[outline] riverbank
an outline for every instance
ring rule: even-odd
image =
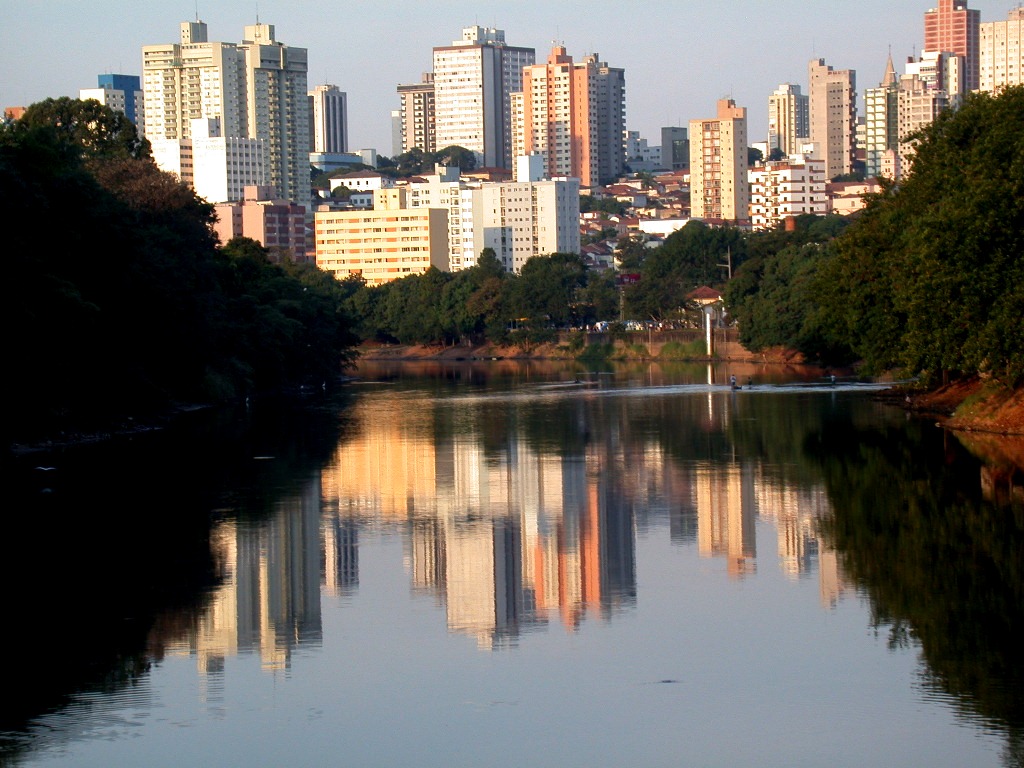
[[[957,382],[929,391],[894,387],[881,398],[917,414],[934,417],[942,427],[957,432],[1024,437],[1024,390],[1009,390],[977,378]],[[569,360],[579,359],[579,351],[573,351],[565,343],[546,343],[526,347],[488,344],[474,346],[458,345],[448,347],[409,345],[365,345],[359,349],[361,359],[385,361],[532,359]],[[804,359],[797,353],[781,348],[759,353],[751,353],[736,345],[721,349],[714,359],[718,361],[794,365],[804,364]],[[665,348],[661,346],[656,354],[638,339],[634,344],[628,340],[616,342],[609,355],[609,360],[666,361]],[[697,354],[684,358],[693,361],[710,360]],[[1020,466],[1024,467],[1024,449],[1022,449]]]

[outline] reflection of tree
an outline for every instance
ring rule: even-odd
[[[286,408],[258,402],[247,419],[225,411],[200,414],[163,432],[83,447],[47,457],[31,456],[27,467],[5,466],[5,537],[22,545],[25,556],[0,558],[0,597],[9,616],[18,622],[0,635],[0,653],[30,672],[8,676],[4,684],[4,705],[0,709],[0,765],[33,749],[40,741],[64,737],[45,721],[77,701],[88,701],[87,693],[113,693],[146,680],[152,663],[161,659],[167,646],[193,631],[218,576],[210,547],[211,509],[221,509],[263,520],[280,500],[298,492],[294,486],[324,464],[346,426],[335,405],[332,419],[311,407]],[[51,492],[41,494],[30,468],[38,463],[58,466],[47,479]],[[274,461],[253,461],[272,446]]]
[[[964,710],[1008,729],[1010,763],[1020,766],[1024,740],[1024,666],[1024,518],[1021,508],[998,507],[982,498],[977,463],[955,442],[930,427],[908,430],[909,439],[893,439],[883,432],[859,431],[840,440],[824,440],[822,465],[829,485],[843,491],[832,495],[834,515],[825,528],[843,557],[845,570],[871,597],[876,627],[888,626],[891,646],[905,646],[911,638],[919,642],[927,666],[926,683],[956,697]]]

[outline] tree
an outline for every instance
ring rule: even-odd
[[[140,136],[135,126],[123,112],[114,110],[94,99],[80,100],[67,97],[56,98],[52,98],[30,105],[16,124],[16,128],[27,130],[40,127],[46,127],[54,129],[61,142],[68,146],[73,146],[87,158],[132,158],[139,159],[152,157],[149,141]]]
[[[852,309],[841,329],[852,347],[868,356],[874,366],[896,366],[929,382],[951,377],[987,375],[1013,388],[1024,382],[1024,242],[1024,87],[1016,86],[994,95],[979,92],[968,96],[957,110],[947,110],[913,138],[917,146],[911,167],[898,186],[873,198],[858,222],[839,237],[834,262],[828,265],[827,274],[832,295],[845,290],[868,303],[874,312],[865,318],[863,308]]]
[[[471,171],[475,169],[476,165],[476,156],[474,152],[463,147],[455,145],[451,145],[433,153],[432,157],[433,163],[448,166],[457,166],[463,171]]]

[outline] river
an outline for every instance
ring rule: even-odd
[[[635,364],[590,371],[566,363],[505,361],[365,364],[339,391],[189,415],[162,431],[6,460],[3,650],[9,665],[0,724],[0,765],[30,768],[137,766],[704,766],[1024,766],[1024,497],[1018,475],[998,479],[951,434],[876,398],[882,385],[800,367]]]

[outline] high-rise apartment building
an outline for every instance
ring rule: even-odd
[[[926,57],[919,61],[907,61],[907,73],[897,78],[890,56],[880,86],[865,90],[866,131],[865,173],[869,177],[886,177],[896,181],[909,169],[915,152],[915,143],[910,137],[927,126],[952,103],[949,95],[936,78],[938,57]]]
[[[964,59],[964,87],[969,92],[979,88],[979,40],[980,12],[975,9],[968,9],[966,0],[938,0],[938,6],[925,12],[924,19],[924,40],[923,51],[948,52]]]
[[[737,107],[733,99],[722,99],[717,102],[717,115],[714,119],[691,120],[689,124],[690,144],[691,217],[695,219],[733,221],[748,221],[750,198],[748,175],[748,149],[746,107]]]
[[[269,178],[269,158],[267,154],[267,144],[264,140],[223,136],[218,118],[192,120],[189,139],[184,142],[171,142],[171,147],[186,143],[191,145],[192,167],[192,178],[187,180],[193,187],[197,195],[212,203],[223,203],[242,200],[247,187],[265,187]]]
[[[809,62],[809,83],[808,106],[810,137],[816,155],[825,161],[828,179],[851,172],[855,156],[857,114],[856,105],[856,79],[854,70],[835,70],[822,59],[816,59]]]
[[[897,94],[897,113],[899,142],[898,149],[900,165],[898,175],[901,176],[909,170],[916,151],[916,141],[910,137],[931,124],[939,114],[949,106],[949,98],[944,90],[930,87],[917,74],[905,74],[900,79]]]
[[[979,28],[979,90],[987,92],[995,92],[1002,88],[1024,83],[1024,8],[1010,9],[1006,21],[980,23]]]
[[[965,85],[965,58],[946,51],[926,51],[917,59],[908,59],[904,73],[917,75],[928,89],[944,91],[951,105],[958,105],[966,94]]]
[[[891,162],[898,145],[898,82],[891,55],[887,59],[885,71],[882,79],[877,87],[865,89],[865,173],[867,177],[877,178],[883,174],[883,168],[891,168]]]
[[[143,95],[140,76],[117,74],[100,74],[98,78],[97,87],[92,89],[81,89],[79,95],[80,99],[94,99],[114,110],[123,112],[142,134],[144,127]]]
[[[535,49],[507,46],[503,30],[475,26],[463,28],[463,38],[449,46],[435,47],[433,51],[436,144],[439,149],[457,144],[476,153],[478,167],[496,167],[508,169],[512,168],[511,129],[511,94],[522,90],[522,68],[535,64]]]
[[[596,91],[596,98],[590,99],[597,104],[597,114],[598,178],[601,183],[609,183],[621,176],[625,168],[625,155],[623,139],[626,125],[625,94],[626,90],[624,69],[611,67],[605,62],[600,61],[598,54],[594,53],[585,57],[583,62],[592,74],[591,79]]]
[[[546,177],[572,176],[580,179],[582,186],[589,187],[599,184],[598,142],[596,70],[586,64],[575,64],[563,45],[553,47],[546,64],[536,64],[523,69],[523,92],[513,95],[514,104],[521,98],[523,104],[514,106],[513,113],[522,117],[514,122],[512,143],[516,156],[537,155],[541,157]]]
[[[786,156],[798,153],[805,142],[809,141],[809,115],[808,96],[802,93],[800,86],[784,82],[768,98],[768,151],[779,150]]]
[[[348,121],[347,94],[339,89],[336,85],[324,84],[317,86],[308,93],[310,128],[310,152],[321,154],[342,154],[348,152]]]
[[[397,89],[400,100],[399,116],[401,137],[400,152],[404,153],[416,148],[431,153],[437,151],[435,117],[435,94],[433,73],[423,73],[421,83],[399,85]]]
[[[309,121],[306,49],[286,46],[276,40],[273,25],[261,24],[246,26],[241,43],[209,42],[206,24],[200,21],[181,23],[179,43],[143,46],[143,85],[146,135],[152,142],[191,140],[191,120],[219,118],[222,137],[264,140],[270,173],[269,182],[282,198],[301,205],[309,205],[311,197],[309,173]]]

